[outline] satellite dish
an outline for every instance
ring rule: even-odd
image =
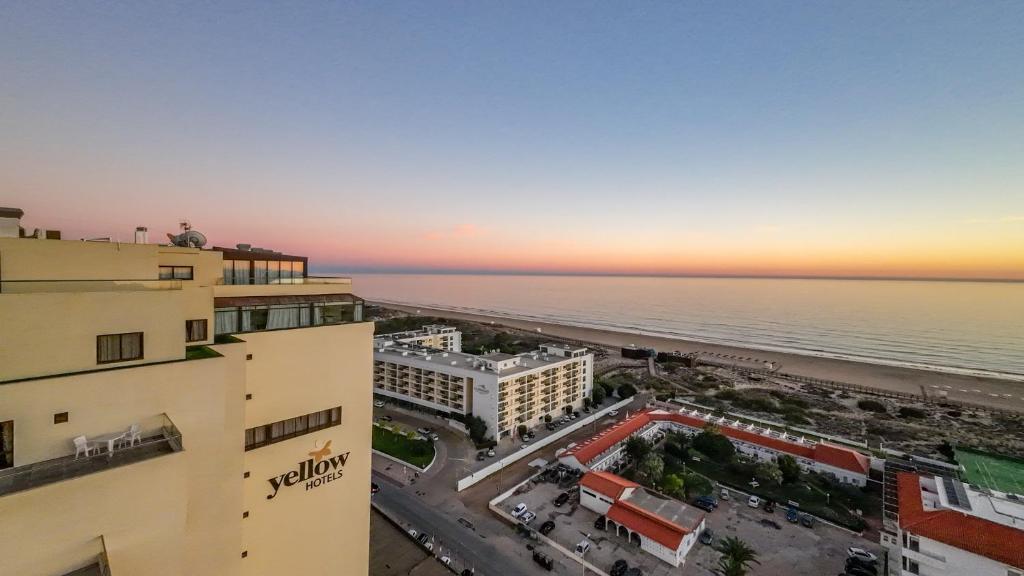
[[[167,235],[172,245],[183,247],[202,248],[207,242],[205,235],[192,229],[190,223],[186,220],[182,220],[179,225],[182,231],[179,235],[175,235],[168,233]]]

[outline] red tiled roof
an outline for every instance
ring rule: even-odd
[[[900,473],[898,477],[898,494],[899,524],[902,529],[917,535],[949,545],[1024,570],[1024,531],[951,509],[925,510],[922,498],[919,475],[911,473]]]
[[[611,473],[605,472],[594,472],[592,471],[585,474],[580,481],[580,485],[595,491],[612,499],[617,500],[627,488],[636,488],[641,485]]]
[[[606,450],[626,439],[631,435],[642,428],[650,422],[647,412],[641,412],[604,430],[594,437],[577,445],[563,453],[559,457],[575,456],[578,462],[585,465]]]
[[[722,434],[731,439],[757,445],[838,468],[865,475],[869,473],[870,461],[866,456],[855,450],[835,445],[822,443],[814,444],[801,444],[722,424],[719,428]],[[671,421],[694,428],[702,428],[709,423],[700,418],[676,412],[648,411],[640,413],[605,430],[593,438],[566,451],[561,457],[575,456],[578,462],[585,465],[610,448],[629,437],[652,421]]]
[[[617,523],[654,540],[672,550],[677,550],[684,536],[692,531],[691,529],[683,527],[658,516],[625,501],[617,501],[610,508],[607,514],[607,518]]]
[[[814,460],[821,463],[838,468],[860,473],[865,475],[869,475],[870,465],[870,459],[865,455],[855,450],[826,443],[819,443],[814,446]]]

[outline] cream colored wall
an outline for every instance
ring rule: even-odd
[[[243,334],[253,358],[248,364],[247,392],[254,395],[246,404],[246,427],[251,427],[338,406],[344,408],[341,425],[245,452],[245,468],[251,475],[245,482],[245,509],[251,514],[243,523],[244,548],[249,553],[242,566],[246,574],[358,575],[368,573],[371,420],[372,322]],[[330,439],[333,455],[351,452],[341,478],[307,491],[304,485],[282,487],[274,499],[266,499],[271,487],[267,480],[293,470],[315,450]]]
[[[223,261],[222,252],[166,246],[156,246],[158,254],[158,265],[170,266],[193,266],[193,280],[185,285],[191,284],[205,286],[211,286],[217,283],[223,277]]]
[[[52,280],[123,279],[140,280],[157,278],[157,246],[148,244],[128,244],[122,243],[0,238],[0,279],[7,281],[14,280]]]
[[[204,298],[202,289],[187,290],[14,294],[0,294],[0,381],[183,358],[185,353],[184,322],[187,310],[194,315],[205,309],[207,318],[212,318],[210,301]],[[104,334],[136,332],[144,332],[144,360],[112,364],[96,364],[96,336]],[[212,319],[209,324],[212,333]]]
[[[74,453],[71,438],[81,434],[92,435],[124,429],[134,422],[147,422],[165,412],[182,434],[183,452],[0,497],[0,560],[18,568],[12,575],[51,575],[87,562],[85,543],[104,535],[112,558],[123,574],[160,574],[233,575],[240,571],[243,452],[244,344],[218,346],[225,357],[184,361],[0,385],[0,420],[14,420],[15,464],[20,465]],[[69,411],[69,423],[53,424],[53,413]]]

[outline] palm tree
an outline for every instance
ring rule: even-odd
[[[748,544],[736,537],[726,537],[720,543],[718,549],[722,554],[715,572],[721,576],[746,576],[750,564],[759,564],[756,558],[757,554]]]

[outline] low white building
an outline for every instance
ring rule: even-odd
[[[870,471],[870,457],[856,450],[839,445],[790,436],[775,430],[742,423],[694,410],[667,411],[658,409],[641,412],[620,422],[589,439],[560,452],[558,456],[562,462],[581,470],[607,470],[619,462],[624,456],[626,441],[633,436],[649,439],[656,434],[671,431],[694,435],[710,424],[716,426],[722,434],[730,440],[739,452],[764,461],[774,460],[783,455],[792,456],[802,469],[832,476],[839,482],[865,487]]]
[[[684,565],[686,556],[696,542],[700,533],[705,527],[705,514],[700,510],[671,498],[648,490],[633,482],[608,472],[599,471],[586,473],[580,480],[580,505],[587,509],[605,516],[606,520],[605,530],[636,544],[643,550],[676,567]]]
[[[442,325],[426,325],[417,330],[393,333],[375,336],[374,341],[375,348],[397,344],[404,344],[451,352],[462,352],[462,334],[456,327]]]
[[[888,574],[892,576],[1024,576],[1024,501],[1018,496],[998,492],[977,490],[949,477],[933,476],[904,472],[897,477],[898,529],[895,537],[883,533],[881,543],[889,552]]]
[[[593,380],[593,355],[584,348],[555,344],[545,344],[535,351],[513,355],[498,352],[476,355],[403,343],[392,335],[375,338],[373,394],[406,402],[444,414],[465,416],[470,413],[483,419],[488,427],[488,433],[498,439],[511,437],[520,424],[532,428],[544,423],[546,415],[556,419],[568,411],[580,410],[586,397],[590,397]],[[448,340],[461,344],[461,334]]]

